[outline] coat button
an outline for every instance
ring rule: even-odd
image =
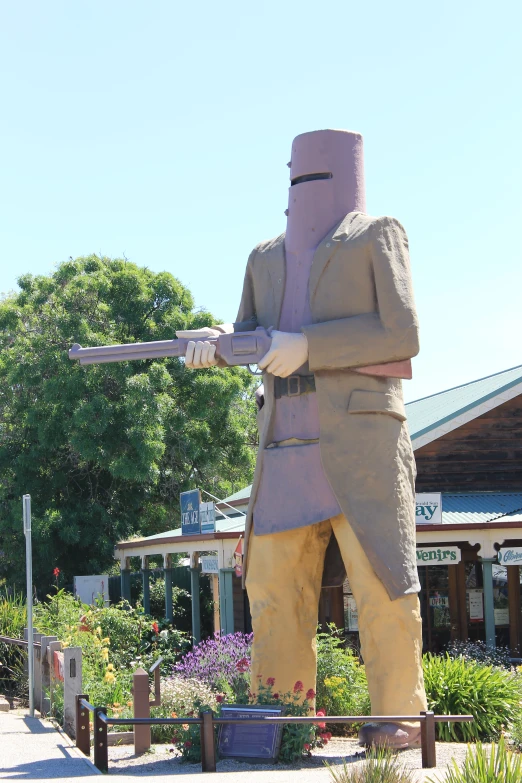
[[[331,243],[326,243],[326,247],[329,248],[331,245]]]

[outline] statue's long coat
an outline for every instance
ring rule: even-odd
[[[341,507],[374,568],[393,599],[419,590],[415,549],[415,463],[407,427],[401,380],[356,374],[349,368],[410,358],[418,354],[418,326],[412,290],[406,233],[398,221],[389,217],[375,218],[353,211],[324,239],[316,249],[310,275],[309,294],[313,324],[302,328],[308,340],[310,370],[315,375],[320,423],[320,451],[324,469]],[[278,328],[285,285],[284,235],[259,244],[249,256],[240,308],[234,329],[239,331],[261,326]],[[274,409],[273,376],[264,373],[264,405],[259,414],[260,445],[247,518],[245,548],[251,533],[253,508],[263,466],[264,449],[271,441],[271,425]]]

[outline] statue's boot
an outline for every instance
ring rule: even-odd
[[[391,749],[410,748],[416,748],[420,747],[421,730],[419,726],[415,727],[400,723],[390,722],[388,723],[368,723],[363,725],[359,732],[359,744],[365,747],[387,747]]]

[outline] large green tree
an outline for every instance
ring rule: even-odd
[[[191,293],[168,272],[155,274],[128,261],[91,256],[62,263],[51,276],[23,276],[18,280],[20,290],[0,300],[0,578],[19,583],[23,577],[22,494],[32,495],[35,582],[43,589],[50,583],[53,568],[59,566],[67,581],[75,574],[102,572],[111,565],[114,542],[135,533],[148,535],[179,526],[178,501],[180,491],[200,486],[221,497],[250,481],[254,462],[254,381],[244,368],[188,370],[179,358],[84,366],[69,360],[67,351],[75,341],[85,346],[170,339],[177,329],[196,328],[216,321],[208,312],[195,312]]]

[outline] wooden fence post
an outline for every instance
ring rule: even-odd
[[[133,691],[134,713],[134,718],[150,718],[149,690],[149,678],[148,673],[141,667],[134,672],[133,679]],[[147,725],[134,725],[134,738],[135,754],[143,753],[149,750],[151,745],[151,728]]]
[[[50,708],[50,667],[47,654],[48,650],[48,645],[52,642],[57,640],[57,636],[44,636],[41,637],[40,660],[40,669],[41,673],[40,682],[40,712],[42,717],[48,715]]]
[[[81,699],[88,701],[88,695],[84,694],[79,694],[76,698],[75,708],[76,722],[75,729],[76,745],[86,756],[90,756],[90,728],[89,730],[90,713],[88,709],[80,704]]]

